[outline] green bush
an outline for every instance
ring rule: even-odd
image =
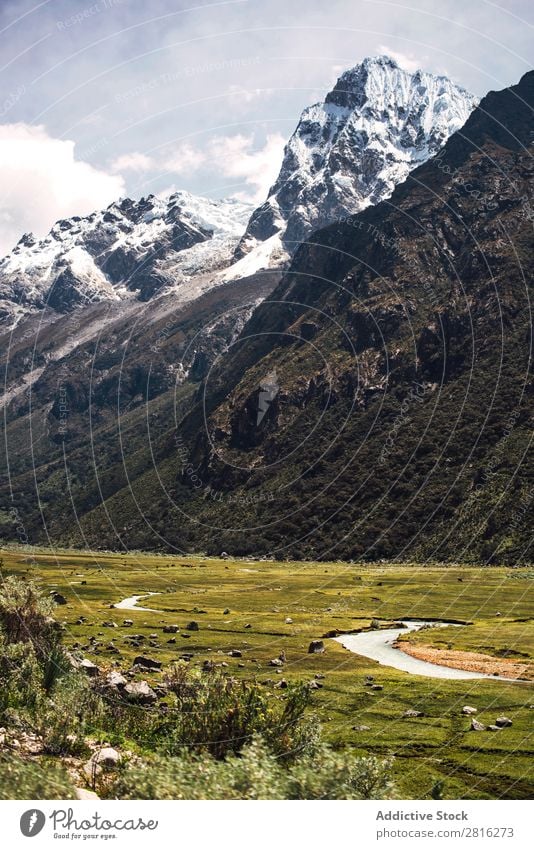
[[[179,757],[165,758],[159,757],[149,763],[126,767],[110,790],[114,798],[131,799],[221,799],[225,800],[252,799],[383,799],[392,797],[393,789],[390,779],[391,761],[381,761],[373,757],[357,758],[349,754],[336,753],[323,744],[317,746],[314,756],[305,756],[291,763],[279,759],[272,752],[269,745],[257,735],[238,755],[233,754],[223,761],[218,761],[206,753],[199,755],[183,754]]]
[[[317,740],[316,724],[304,714],[310,699],[310,690],[302,685],[291,685],[276,698],[269,695],[262,686],[255,682],[238,681],[216,669],[206,673],[191,669],[184,663],[174,664],[167,675],[166,682],[175,702],[164,725],[160,730],[166,754],[179,755],[185,747],[195,751],[207,751],[219,760],[231,753],[238,753],[251,739],[254,734],[260,734],[275,755],[290,759],[313,750]]]
[[[41,668],[42,678],[42,686],[48,691],[52,688],[56,680],[68,670],[69,666],[66,654],[62,646],[61,629],[52,616],[55,605],[53,601],[43,595],[41,590],[32,581],[25,582],[13,576],[4,579],[0,586],[0,629],[6,646],[24,644],[31,647]]]
[[[50,695],[44,702],[39,713],[35,716],[34,729],[42,739],[44,748],[47,753],[57,755],[81,755],[89,751],[84,739],[101,720],[104,712],[104,706],[99,695],[93,691],[88,681],[77,672],[72,671],[69,675],[61,678]]]
[[[75,799],[75,793],[67,773],[62,767],[50,763],[42,764],[34,759],[26,760],[10,753],[9,758],[5,755],[0,756],[0,799],[4,800],[13,799]]]

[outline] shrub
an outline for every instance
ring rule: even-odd
[[[245,682],[226,676],[218,668],[208,673],[190,669],[182,662],[171,668],[165,681],[176,701],[162,730],[165,751],[174,756],[187,747],[198,752],[205,750],[220,760],[231,752],[238,753],[249,742],[254,734],[260,733],[274,754],[290,759],[313,749],[317,739],[317,729],[312,720],[304,715],[310,699],[310,690],[302,685],[290,685],[284,693],[277,698],[270,696],[258,682]]]
[[[266,741],[255,735],[251,742],[242,749],[241,755],[231,754],[225,761],[218,761],[205,752],[200,755],[183,754],[179,757],[165,758],[159,757],[148,763],[135,765],[124,769],[111,789],[114,798],[133,799],[346,799],[388,798],[392,796],[393,790],[389,777],[392,762],[369,758],[356,758],[349,754],[335,753],[324,744],[318,746],[314,757],[307,756],[290,763],[275,757]]]
[[[75,793],[66,771],[61,767],[54,764],[42,764],[34,759],[26,760],[10,753],[9,758],[4,755],[0,756],[0,799],[4,800],[13,799],[75,799]]]
[[[43,595],[41,590],[32,582],[25,582],[13,576],[4,579],[0,587],[0,627],[5,645],[24,644],[31,646],[42,671],[42,684],[48,692],[54,683],[69,667],[66,654],[61,644],[61,632],[58,624],[52,617],[54,602]]]

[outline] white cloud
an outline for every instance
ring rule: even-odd
[[[407,54],[393,50],[389,47],[384,45],[379,45],[377,52],[380,54],[386,54],[395,60],[401,68],[411,73],[417,71],[425,66],[426,56],[415,57],[413,53]]]
[[[161,167],[167,171],[177,175],[190,174],[199,170],[206,162],[206,152],[194,147],[188,143],[180,143],[174,150],[172,155],[164,160]]]
[[[280,168],[285,140],[282,135],[275,133],[267,136],[264,146],[254,151],[254,135],[245,135],[223,136],[214,138],[209,144],[212,166],[224,176],[242,180],[245,188],[233,194],[236,198],[257,203],[264,200],[270,187],[276,178]]]
[[[0,183],[2,190],[0,197],[0,251],[5,252],[10,250],[24,232],[32,231],[39,236],[44,236],[56,220],[74,215],[83,215],[103,207],[124,194],[124,183],[119,175],[111,175],[75,158],[74,142],[50,137],[44,126],[33,126],[22,123],[0,125]]]
[[[264,145],[256,149],[254,134],[239,134],[228,136],[216,136],[202,146],[195,147],[190,142],[182,142],[174,148],[172,154],[158,157],[146,155],[135,151],[118,157],[112,164],[113,171],[130,171],[145,172],[153,170],[159,174],[170,174],[189,177],[194,174],[209,178],[213,177],[229,179],[243,186],[232,194],[238,199],[257,203],[264,200],[270,187],[276,178],[280,168],[285,140],[282,135],[275,133],[267,136]]]
[[[154,163],[152,158],[140,152],[133,152],[128,154],[124,154],[115,159],[111,164],[111,167],[114,172],[128,171],[141,172],[148,171],[154,167]]]

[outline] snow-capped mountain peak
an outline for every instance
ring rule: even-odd
[[[450,135],[464,124],[477,102],[476,98],[447,78],[420,71],[409,74],[387,55],[368,58],[342,74],[323,102],[304,109],[297,127],[285,148],[282,167],[265,203],[255,210],[237,252],[238,258],[255,249],[258,243],[277,236],[288,254],[315,229],[360,210],[389,196],[397,184],[403,181],[411,170],[438,152]]]

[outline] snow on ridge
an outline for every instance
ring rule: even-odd
[[[403,70],[390,56],[369,57],[342,74],[323,102],[311,105],[304,110],[296,129],[286,146],[281,169],[265,203],[254,211],[238,250],[238,256],[251,250],[278,231],[289,253],[314,230],[349,214],[357,212],[391,195],[396,185],[408,176],[408,172],[437,153],[452,133],[463,125],[477,104],[476,98],[447,78],[420,71],[413,73]]]

